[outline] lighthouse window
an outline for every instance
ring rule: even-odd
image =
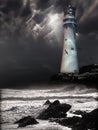
[[[71,49],[72,50],[74,50],[73,46]]]
[[[68,56],[68,53],[66,49],[65,48],[65,52]]]

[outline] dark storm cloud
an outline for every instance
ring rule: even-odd
[[[37,7],[43,10],[46,10],[44,9],[48,8],[53,5],[57,12],[58,10],[59,12],[64,11],[65,7],[69,4],[71,0],[39,0],[37,4]]]
[[[15,17],[20,15],[21,16],[26,16],[30,14],[30,4],[28,0],[23,0],[25,1],[21,0],[1,0],[0,3],[0,11],[7,15],[8,13],[10,16],[10,13],[13,13],[13,17],[14,15]]]
[[[47,15],[49,11],[45,10],[45,12],[36,10],[36,4],[32,2],[30,6],[32,6],[32,3],[34,8],[28,9],[32,11],[32,17],[28,20],[21,16],[21,12],[25,10],[19,8],[17,12],[16,7],[14,8],[10,6],[10,10],[7,12],[4,11],[7,7],[10,4],[2,3],[6,5],[1,7],[1,21],[0,42],[0,60],[1,58],[0,67],[0,80],[5,82],[7,83],[10,81],[16,83],[14,82],[18,82],[23,81],[24,83],[26,78],[26,81],[39,81],[48,79],[54,73],[59,70],[59,66],[60,60],[57,59],[60,57],[59,51],[61,51],[56,44],[57,44],[57,40],[55,38],[54,43],[54,47],[49,45],[50,38],[49,37],[47,42],[47,37],[45,40],[44,37],[48,35],[47,34],[51,32],[51,29],[49,29],[45,28],[47,20],[45,22],[45,15]],[[41,23],[42,29],[38,24],[39,30],[37,27],[37,23]],[[44,18],[39,18],[39,16]],[[41,20],[39,22],[38,18],[39,19]],[[30,15],[29,13],[27,17]]]
[[[4,81],[11,80],[13,79],[13,82],[22,81],[20,80],[27,81],[40,81],[48,79],[52,75],[59,72],[62,51],[63,39],[63,30],[62,26],[63,12],[66,7],[70,2],[70,0],[0,0],[0,61],[0,79]],[[97,0],[93,1],[85,0],[72,0],[72,4],[77,7],[76,14],[78,26],[78,30],[79,36],[77,40],[79,59],[80,66],[94,63],[98,63],[97,51],[98,45],[98,37],[97,39],[98,33],[98,4]],[[50,27],[49,20],[49,16],[57,17],[56,22]]]
[[[83,10],[79,10],[77,6],[77,11],[79,11],[78,14],[80,13],[79,21],[79,25],[80,29],[79,31],[83,33],[95,32],[95,34],[98,29],[98,23],[97,25],[98,21],[98,12],[97,14],[98,10],[98,1],[97,0],[93,1],[92,0],[89,2],[87,1],[89,0],[85,1],[83,5],[81,5],[82,9]]]
[[[84,65],[98,63],[98,58],[97,54],[98,50],[98,23],[97,25],[98,21],[98,2],[97,0],[93,1],[93,0],[90,1],[86,0],[87,1],[81,0],[77,1],[77,0],[73,3],[77,8],[77,18],[78,28],[79,36],[77,42],[79,58],[79,62],[81,66]]]

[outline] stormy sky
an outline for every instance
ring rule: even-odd
[[[78,25],[77,30],[78,35],[77,40],[77,44],[79,64],[80,67],[85,65],[92,64],[98,64],[98,54],[97,56],[98,50],[98,0],[72,0],[74,1],[68,0],[0,0],[0,85],[10,85],[10,83],[15,84],[22,83],[26,83],[30,82],[37,83],[48,81],[51,76],[59,72],[60,68],[61,58],[63,43],[63,28],[62,24],[63,16],[63,12],[67,5],[71,2],[73,6],[77,8],[76,12],[77,24]]]

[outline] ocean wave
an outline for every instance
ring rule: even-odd
[[[90,97],[97,98],[98,96],[98,90],[94,89],[89,89],[84,87],[86,86],[69,85],[65,85],[67,86],[63,86],[56,88],[40,89],[41,90],[37,89],[27,89],[23,90],[9,89],[2,89],[1,92],[1,96],[2,100],[5,99],[14,100],[18,99],[16,100],[37,100],[51,98],[65,98],[69,97],[67,98],[73,97],[71,98],[76,97],[83,97],[92,98]]]

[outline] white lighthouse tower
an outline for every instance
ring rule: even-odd
[[[64,42],[62,56],[61,66],[60,73],[67,73],[65,74],[72,73],[78,73],[79,69],[78,64],[77,52],[76,45],[76,25],[75,12],[75,8],[70,5],[69,5],[64,14],[64,18],[63,22],[64,28]]]

